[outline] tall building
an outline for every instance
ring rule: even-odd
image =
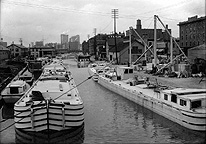
[[[69,41],[72,42],[80,42],[80,36],[79,35],[75,35],[75,36],[70,37]]]
[[[179,27],[179,31],[180,43],[180,47],[183,48],[184,52],[187,54],[188,49],[193,47],[201,45],[205,43],[205,30],[206,20],[206,16],[198,18],[197,14],[196,16],[190,17],[189,17],[187,21],[181,22],[180,21],[178,25]]]
[[[36,47],[39,47],[44,46],[44,42],[42,41],[36,41],[35,44]]]
[[[61,44],[69,43],[68,42],[68,35],[66,34],[61,34]]]
[[[81,36],[78,35],[70,37],[69,42],[69,50],[73,51],[78,50],[80,50],[80,37]]]

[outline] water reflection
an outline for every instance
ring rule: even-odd
[[[56,143],[69,143],[82,144],[84,141],[84,123],[82,126],[72,129],[68,130],[56,131],[50,130],[52,131],[34,132],[26,132],[20,129],[15,129],[16,135],[16,143]]]
[[[2,107],[2,118],[5,119],[13,119],[14,117],[14,104],[3,104]]]

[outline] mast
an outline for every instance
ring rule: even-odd
[[[156,29],[156,15],[154,15],[154,67],[156,67],[157,63],[157,55],[156,50],[157,46],[157,42]]]
[[[172,65],[173,59],[173,39],[171,34],[170,39],[170,62]],[[174,66],[172,66],[172,71],[174,71]]]
[[[174,40],[176,39],[171,39],[175,41],[174,42],[177,46],[178,48],[181,52],[186,59],[187,57],[180,47],[179,44]],[[158,16],[157,17],[158,19],[167,32],[170,36],[172,36],[168,30]]]
[[[131,37],[132,33],[131,28],[130,26],[129,35],[129,63],[131,67],[132,62],[131,57],[131,52],[132,46]]]

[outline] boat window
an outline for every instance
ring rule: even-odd
[[[175,94],[171,94],[171,102],[177,103],[177,96]]]
[[[13,94],[18,94],[19,92],[19,91],[18,87],[10,87],[10,93]]]
[[[129,69],[129,73],[133,73],[133,69]]]
[[[168,95],[166,94],[164,94],[164,100],[168,100]]]
[[[180,100],[180,105],[182,106],[186,106],[186,101],[181,99]]]
[[[125,69],[124,74],[128,74],[128,69]]]
[[[195,101],[191,102],[191,108],[196,108],[201,107],[201,100],[197,100],[199,101]]]

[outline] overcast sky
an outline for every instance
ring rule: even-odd
[[[9,45],[13,41],[18,44],[21,37],[24,45],[28,46],[29,43],[37,41],[44,40],[44,43],[52,42],[56,42],[60,43],[60,34],[64,33],[69,35],[69,37],[79,34],[81,42],[88,39],[88,34],[90,37],[94,36],[94,28],[96,28],[98,33],[105,33],[110,34],[113,30],[113,21],[111,11],[113,9],[118,9],[117,32],[127,31],[130,26],[135,27],[137,18],[142,20],[142,28],[153,28],[154,24],[154,15],[157,15],[162,20],[164,24],[168,24],[169,28],[172,29],[172,35],[177,38],[179,34],[179,27],[176,25],[180,22],[185,21],[190,17],[197,15],[200,17],[205,15],[205,0],[1,0],[1,36]],[[157,24],[157,28],[163,28],[159,22]]]

